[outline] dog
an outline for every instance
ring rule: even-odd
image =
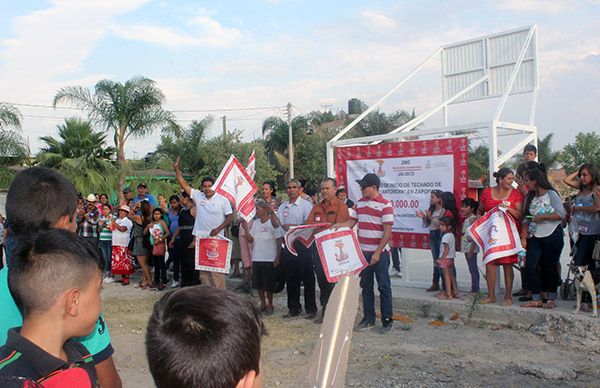
[[[592,270],[588,270],[588,265],[584,266],[569,265],[574,275],[574,281],[577,291],[577,298],[576,307],[572,314],[577,314],[580,310],[583,291],[585,290],[590,293],[592,301],[593,310],[592,317],[598,317],[597,304],[597,293],[600,292],[600,268]]]

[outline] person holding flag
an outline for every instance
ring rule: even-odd
[[[196,213],[195,222],[192,234],[197,238],[210,236],[213,237],[218,235],[223,236],[225,229],[233,222],[233,210],[230,201],[213,190],[214,179],[210,177],[206,177],[201,181],[202,191],[198,190],[191,187],[184,178],[181,172],[180,165],[180,158],[178,157],[173,166],[178,182],[186,193],[194,200],[197,209]],[[202,284],[224,289],[226,289],[226,275],[223,273],[200,271],[200,277]]]

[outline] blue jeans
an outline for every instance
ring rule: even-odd
[[[391,284],[388,271],[390,263],[389,253],[386,251],[382,251],[379,262],[373,266],[369,265],[360,272],[360,284],[362,292],[364,311],[364,318],[371,322],[375,322],[376,317],[375,312],[374,279],[374,275],[377,280],[378,288],[380,294],[381,320],[391,319],[393,314],[393,310]],[[363,252],[367,263],[370,263],[373,252]]]
[[[433,261],[433,277],[432,282],[434,285],[439,284],[441,277],[443,281],[442,273],[436,262],[439,258],[440,255],[441,235],[440,229],[436,230],[430,230],[430,236],[429,243]]]
[[[181,242],[179,238],[174,241],[173,248],[168,247],[169,255],[169,261],[173,262],[173,280],[177,282],[181,281],[180,280],[181,264]],[[169,266],[166,263],[165,268]]]
[[[106,273],[110,273],[111,271],[111,267],[112,245],[112,241],[110,240],[100,240],[99,243],[99,247],[101,252],[104,259],[104,272]]]
[[[526,271],[527,275],[529,289],[532,293],[533,300],[541,300],[540,292],[547,292],[548,299],[555,300],[559,276],[557,269],[564,243],[562,227],[557,226],[553,233],[546,237],[541,238],[533,237],[527,239]]]

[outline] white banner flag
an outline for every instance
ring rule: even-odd
[[[231,202],[242,218],[248,222],[253,218],[255,208],[254,199],[254,195],[258,188],[255,183],[235,156],[233,154],[225,165],[221,173],[217,179],[214,186],[214,191],[225,197]]]

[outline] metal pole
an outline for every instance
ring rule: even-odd
[[[225,114],[222,118],[223,135],[224,139],[225,139],[227,133],[226,122],[226,118]]]
[[[292,123],[292,104],[288,102],[287,107],[288,132],[288,137],[289,143],[288,147],[289,167],[289,178],[292,179],[294,178],[294,155],[293,146]]]

